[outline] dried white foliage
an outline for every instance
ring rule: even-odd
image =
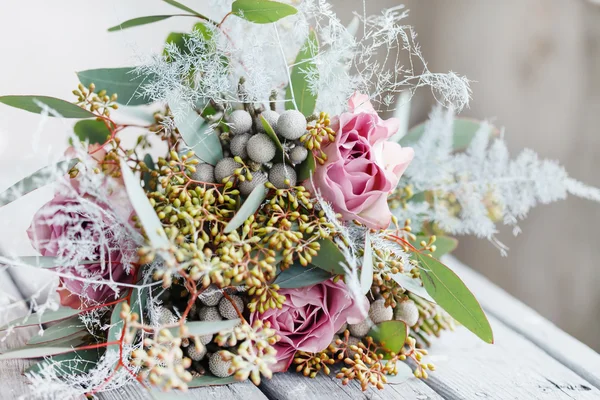
[[[539,204],[545,204],[566,198],[568,193],[600,202],[600,191],[570,178],[563,167],[554,161],[541,159],[531,150],[525,149],[516,158],[511,159],[503,136],[493,137],[491,125],[483,123],[465,152],[453,152],[453,111],[437,107],[431,114],[423,135],[414,147],[415,157],[402,179],[401,185],[411,184],[416,192],[430,191],[433,195],[432,204],[409,202],[407,208],[396,210],[396,214],[401,220],[409,218],[418,223],[427,220],[437,223],[442,230],[452,234],[472,234],[493,240],[497,231],[496,220],[500,219],[503,223],[514,227],[514,234],[518,233],[517,223],[526,216],[530,209]],[[491,209],[497,215],[493,219]]]

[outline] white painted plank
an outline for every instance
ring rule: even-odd
[[[479,400],[485,398],[502,400],[507,399],[600,399],[600,391],[587,381],[548,355],[525,338],[512,330],[490,315],[490,321],[494,330],[495,341],[493,345],[486,344],[461,326],[454,332],[445,334],[433,344],[429,352],[431,361],[437,366],[435,370],[425,382],[444,398],[451,399]]]
[[[398,385],[388,385],[382,390],[371,388],[363,392],[357,382],[352,382],[345,386],[334,376],[319,375],[313,379],[305,377],[296,373],[286,373],[284,374],[277,374],[270,380],[262,382],[259,388],[271,399],[301,400],[308,399],[320,399],[326,397],[332,399],[356,399],[360,398],[378,400],[442,399],[438,394],[424,383],[414,378]]]
[[[600,355],[587,346],[560,329],[533,310],[500,288],[478,273],[469,268],[453,257],[447,257],[443,261],[456,272],[473,292],[480,302],[484,309],[514,331],[524,336],[548,354],[595,386],[600,389]]]
[[[0,362],[0,397],[4,400],[16,399],[20,396],[26,396],[29,391],[27,387],[27,380],[22,374],[25,369],[34,362],[27,360],[6,360]],[[21,299],[19,292],[12,281],[6,270],[0,270],[0,311],[0,325],[13,319],[26,314],[28,310],[26,305]],[[30,337],[37,332],[36,327],[30,328],[21,328],[8,335],[4,341],[0,342],[0,351],[10,348],[23,346]],[[0,338],[4,338],[6,334],[1,331]]]

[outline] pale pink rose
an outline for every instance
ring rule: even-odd
[[[111,215],[130,216],[133,210],[128,201],[124,201],[125,189],[111,191],[109,197],[110,204],[104,203],[89,195],[80,195],[78,180],[74,179],[70,181],[71,190],[64,190],[36,212],[27,233],[34,248],[42,255],[72,259],[77,256],[78,245],[85,246],[85,251],[93,256],[85,258],[81,261],[98,261],[98,263],[85,264],[82,269],[68,268],[56,268],[62,272],[67,273],[75,277],[91,279],[97,281],[132,282],[132,276],[126,273],[122,260],[126,251],[130,260],[134,257],[135,248],[125,240],[111,237],[111,224],[115,223],[114,219],[106,216]],[[115,298],[116,293],[109,285],[103,284],[86,285],[82,280],[60,277],[61,286],[58,291],[62,305],[74,308],[95,304],[100,304]],[[107,213],[99,212],[90,214],[88,205],[83,205],[83,199],[99,206],[98,210],[107,210]],[[67,245],[71,242],[82,242],[73,248]],[[100,237],[104,244],[100,246]],[[104,263],[100,262],[103,257]]]
[[[311,182],[306,182],[307,187],[319,190],[323,198],[332,204],[334,210],[342,215],[345,220],[356,220],[370,228],[383,229],[389,226],[391,219],[391,214],[387,201],[388,195],[397,185],[400,178],[414,157],[413,148],[402,148],[399,144],[386,140],[398,131],[399,122],[395,117],[384,121],[380,118],[369,101],[368,96],[356,93],[349,100],[349,111],[332,119],[332,127],[336,132],[335,141],[323,147],[327,160],[324,165],[317,165]]]
[[[250,323],[257,319],[270,322],[271,326],[281,338],[274,346],[277,351],[277,363],[271,369],[275,372],[283,372],[287,370],[293,360],[296,351],[317,352],[324,350],[331,342],[336,332],[341,328],[344,323],[358,323],[363,321],[368,312],[369,303],[365,296],[356,300],[341,280],[335,283],[330,279],[321,283],[308,287],[293,289],[281,289],[278,293],[285,295],[286,299],[281,309],[270,309],[263,313],[254,312],[250,316]]]

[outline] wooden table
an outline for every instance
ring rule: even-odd
[[[362,393],[356,383],[344,387],[336,378],[323,376],[310,380],[294,373],[280,374],[256,387],[249,382],[191,390],[188,394],[177,397],[195,399],[294,400],[330,398],[335,399],[486,399],[600,399],[600,355],[558,328],[531,309],[453,258],[448,258],[444,261],[458,273],[479,299],[487,313],[494,329],[496,341],[495,345],[487,345],[463,328],[443,336],[430,350],[430,356],[437,368],[426,381],[412,379],[400,385],[389,385],[382,391],[372,389]],[[0,362],[0,399],[28,398],[27,380],[20,373],[31,363],[25,359]],[[138,387],[132,386],[115,392],[102,393],[99,397],[104,400],[145,399],[151,398]],[[0,291],[19,300],[20,293],[7,271],[0,271]],[[21,345],[38,329],[25,327],[4,343],[0,343],[0,347]],[[12,310],[6,318],[15,317],[26,310],[23,302],[23,308]]]

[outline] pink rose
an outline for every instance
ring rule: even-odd
[[[270,322],[272,328],[276,330],[281,340],[275,344],[277,362],[272,369],[275,372],[285,372],[291,364],[296,351],[318,352],[324,350],[331,342],[335,333],[341,328],[344,323],[360,323],[368,313],[369,301],[364,297],[355,300],[342,280],[335,283],[331,280],[323,282],[312,286],[294,289],[283,289],[278,292],[285,295],[286,299],[281,309],[270,309],[262,314],[255,312],[250,315],[250,323],[257,319]]]
[[[97,281],[131,282],[132,278],[126,271],[123,261],[125,257],[129,262],[135,258],[135,246],[125,237],[116,237],[114,228],[120,218],[131,215],[132,211],[131,205],[123,197],[124,189],[109,194],[110,204],[104,203],[90,195],[80,195],[78,180],[70,180],[71,188],[56,194],[54,198],[37,211],[27,232],[33,247],[43,256],[52,256],[75,261],[99,261],[96,263],[86,264],[76,267],[58,268],[56,270],[81,278]],[[87,283],[81,280],[60,277],[61,287],[58,291],[62,305],[77,308],[94,304],[100,304],[115,298],[116,292],[107,284]],[[96,206],[90,207],[89,202]],[[122,217],[117,217],[117,213]]]
[[[324,165],[317,165],[311,183],[306,182],[308,186],[319,190],[324,199],[331,203],[336,212],[340,213],[345,220],[357,220],[370,228],[383,229],[389,226],[391,219],[391,214],[387,201],[388,195],[396,187],[401,176],[415,155],[412,148],[402,148],[399,144],[386,140],[398,131],[399,121],[393,117],[385,121],[380,118],[369,101],[368,96],[356,93],[349,99],[349,111],[334,118],[331,126],[336,132],[335,141],[324,146],[323,150],[328,157]]]

